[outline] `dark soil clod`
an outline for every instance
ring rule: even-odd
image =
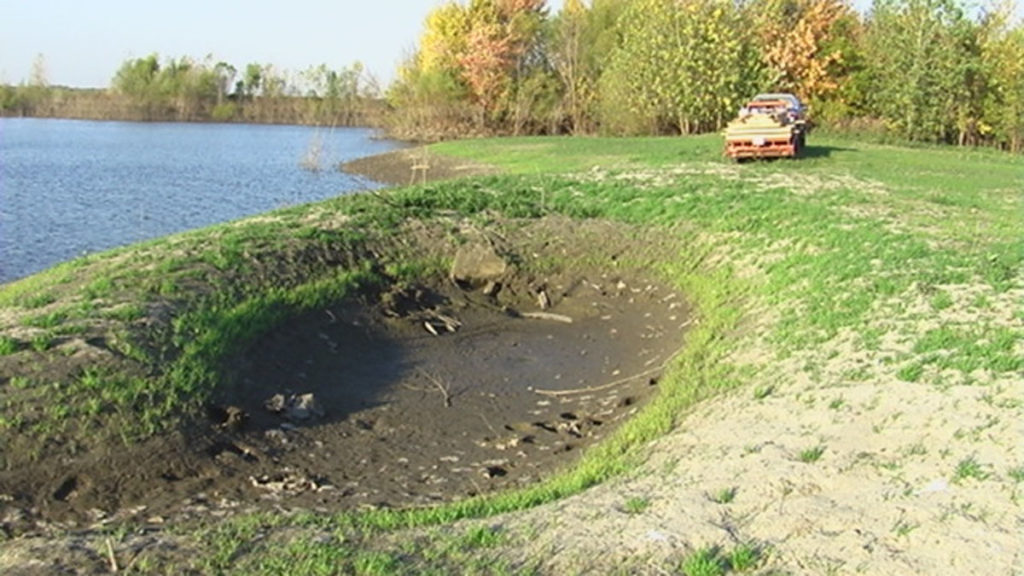
[[[78,489],[78,478],[75,476],[71,476],[63,481],[55,491],[54,490],[53,497],[54,499],[62,502],[66,502],[73,499],[77,495]]]
[[[483,472],[484,476],[490,479],[504,477],[509,473],[506,469],[500,466],[489,466]]]

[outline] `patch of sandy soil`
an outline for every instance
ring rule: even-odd
[[[756,400],[749,391],[712,401],[688,418],[684,428],[652,446],[650,458],[634,478],[612,482],[574,498],[509,518],[507,526],[532,531],[536,537],[522,549],[523,558],[542,558],[545,573],[601,572],[626,567],[638,573],[656,573],[659,566],[667,568],[702,547],[719,546],[727,550],[744,541],[762,547],[767,556],[764,567],[797,574],[1017,574],[1022,567],[1020,484],[1006,473],[1024,460],[1023,395],[1018,386],[998,393],[979,387],[955,387],[942,390],[930,385],[888,381],[836,384],[830,390],[800,380],[778,385],[767,398]],[[982,477],[958,478],[957,466],[972,459],[982,467]],[[626,511],[625,502],[633,496],[648,500],[650,509],[633,515]],[[800,454],[816,447],[824,448],[819,460],[805,463]],[[735,490],[735,499],[727,504],[715,502],[722,490]]]

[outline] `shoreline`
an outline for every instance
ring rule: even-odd
[[[79,121],[92,122],[114,122],[144,124],[182,124],[227,125],[284,126],[309,127],[329,127],[322,123],[314,122],[300,122],[284,120],[280,121],[261,121],[249,119],[226,119],[222,120],[197,118],[187,119],[153,119],[126,117],[102,117],[86,115],[44,115],[38,114],[26,115],[10,114],[0,111],[0,120],[19,120],[23,119]],[[383,130],[381,126],[365,123],[356,123],[354,124],[336,124],[332,128],[363,129],[378,131]],[[375,139],[389,140],[397,142],[406,142],[399,138],[393,138],[382,135],[376,135]]]
[[[429,183],[466,177],[499,174],[500,170],[495,167],[449,156],[442,156],[431,151],[426,146],[409,144],[411,146],[341,163],[338,168],[344,172],[395,187]]]

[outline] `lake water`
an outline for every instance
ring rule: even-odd
[[[337,163],[394,149],[398,143],[373,139],[371,130],[347,128],[325,129],[291,126],[101,122],[45,119],[0,119],[0,283],[23,277],[81,255],[259,213],[286,206],[320,200],[357,190],[378,187],[376,183],[337,171]],[[317,149],[318,172],[303,166]]]

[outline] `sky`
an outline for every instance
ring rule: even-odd
[[[107,87],[117,68],[127,59],[142,57],[154,52],[164,57],[190,56],[199,60],[211,53],[216,61],[226,61],[241,69],[249,62],[272,63],[276,68],[297,71],[323,63],[336,70],[359,60],[383,81],[390,79],[402,57],[413,49],[427,13],[442,0],[286,0],[176,0],[159,2],[151,0],[0,0],[0,82],[16,83],[29,78],[33,61],[38,53],[44,56],[49,84],[82,87]]]
[[[159,2],[151,0],[0,0],[0,83],[16,84],[29,79],[34,59],[42,53],[49,84],[79,87],[108,87],[114,74],[123,61],[157,52],[162,58],[189,56],[200,60],[210,53],[216,61],[227,61],[242,70],[249,63],[273,64],[277,69],[297,72],[322,63],[337,70],[359,61],[383,84],[389,83],[402,59],[413,51],[427,13],[444,0],[277,0],[178,0]],[[861,10],[870,5],[870,0],[854,0],[854,5]],[[553,12],[561,8],[562,0],[548,1]]]

